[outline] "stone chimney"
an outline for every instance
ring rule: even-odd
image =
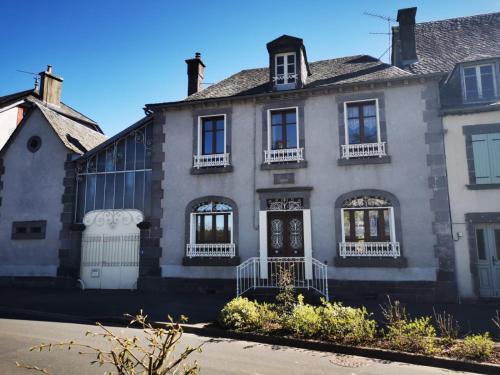
[[[204,72],[205,66],[201,59],[201,55],[198,51],[195,55],[195,58],[191,59],[185,60],[187,64],[188,86],[188,96],[198,92],[202,89],[202,85],[204,77]]]
[[[412,6],[412,8],[398,9],[397,20],[399,24],[399,35],[400,57],[401,62],[403,66],[416,62],[418,58],[416,53],[415,30],[415,19],[417,8]]]
[[[41,78],[40,91],[40,97],[42,101],[51,104],[58,106],[60,105],[61,97],[61,90],[63,78],[56,76],[52,73],[52,66],[48,65],[46,71],[39,73]]]

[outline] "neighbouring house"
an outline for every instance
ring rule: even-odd
[[[23,112],[22,119],[13,121],[15,129],[0,152],[0,275],[4,280],[10,277],[23,277],[37,284],[43,276],[52,281],[56,280],[59,265],[61,233],[67,216],[72,216],[74,202],[73,195],[64,195],[65,189],[74,184],[74,177],[71,173],[72,160],[107,139],[96,123],[60,101],[62,78],[55,76],[50,66],[41,74],[41,90],[30,90],[0,98],[1,108],[12,108],[6,111]]]
[[[446,73],[440,84],[440,114],[442,118],[446,153],[446,163],[449,192],[449,203],[444,195],[438,205],[451,205],[452,240],[455,244],[456,274],[460,297],[464,300],[471,299],[500,297],[500,93],[500,13],[488,14],[415,24],[414,16],[416,9],[412,8],[398,15],[403,21],[393,34],[401,36],[401,48],[394,50],[393,63],[410,72],[424,74],[438,72]],[[428,134],[429,142],[441,142],[439,135]],[[428,163],[442,165],[444,159],[432,157]],[[435,186],[442,186],[447,181],[435,179]]]

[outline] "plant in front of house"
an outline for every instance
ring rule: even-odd
[[[467,336],[453,348],[453,354],[459,358],[478,361],[485,361],[491,358],[494,352],[495,344],[491,338],[490,333],[485,333],[483,334],[478,334]]]
[[[294,269],[292,265],[288,267],[279,267],[277,274],[277,283],[279,291],[276,296],[276,308],[281,316],[287,316],[291,314],[297,301],[293,279],[294,276],[293,271]]]
[[[386,329],[384,332],[384,345],[391,349],[426,354],[434,354],[437,350],[435,342],[436,332],[431,323],[431,317],[423,317],[412,319],[408,315],[404,306],[397,300],[393,302],[388,296],[388,301],[381,306],[383,315],[386,321]]]
[[[441,313],[437,313],[433,308],[434,318],[438,331],[440,339],[441,339],[440,343],[446,348],[450,347],[458,339],[460,331],[460,326],[457,320],[455,320],[452,314],[447,314],[445,310]]]
[[[320,336],[325,339],[332,341],[355,345],[368,343],[374,340],[377,332],[377,325],[375,321],[369,318],[371,314],[369,314],[365,307],[357,308],[344,306],[340,303],[330,303],[322,298],[322,306],[318,308],[318,313],[320,317],[321,325]]]
[[[254,331],[258,329],[259,325],[259,312],[258,303],[251,301],[245,297],[237,297],[228,302],[221,311],[219,318],[219,322],[222,327],[236,331],[244,332],[247,331]]]
[[[299,295],[297,303],[293,307],[291,312],[288,316],[284,318],[282,323],[285,330],[289,331],[295,336],[305,338],[312,338],[320,336],[322,326],[321,321],[321,317],[319,313],[320,308],[304,303],[304,299],[302,295]]]
[[[42,344],[32,347],[29,351],[52,351],[52,349],[75,350],[80,354],[95,357],[90,363],[99,367],[114,368],[116,371],[105,371],[106,375],[191,375],[199,373],[199,367],[196,361],[192,363],[186,363],[187,358],[195,351],[201,352],[201,345],[197,347],[187,347],[179,354],[175,354],[174,351],[182,336],[183,330],[180,324],[176,323],[169,317],[169,322],[158,328],[153,327],[142,312],[134,316],[126,315],[130,320],[130,326],[138,326],[143,334],[143,338],[137,336],[129,337],[121,336],[99,323],[95,323],[100,330],[96,332],[87,332],[85,336],[101,338],[107,344],[103,346],[97,346],[71,341],[54,344]],[[45,374],[51,374],[47,369],[32,365],[22,364],[16,362],[17,366],[26,369]],[[181,320],[185,322],[186,318],[182,316]],[[112,348],[108,349],[111,343]]]

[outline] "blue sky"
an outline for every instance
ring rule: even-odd
[[[62,95],[63,101],[99,122],[108,135],[112,135],[140,118],[145,103],[179,100],[185,97],[187,88],[186,65],[184,61],[199,50],[207,67],[205,82],[216,82],[242,69],[261,67],[267,64],[266,43],[284,33],[304,38],[309,61],[318,60],[363,53],[378,57],[387,49],[387,35],[371,35],[370,32],[387,32],[387,22],[362,14],[366,11],[396,18],[397,9],[417,5],[417,22],[449,18],[500,11],[500,0],[434,0],[414,1],[402,0],[380,1],[263,0],[241,1],[210,0],[154,1],[109,0],[61,1],[26,0],[22,1],[3,1],[0,10],[0,34],[2,38],[2,57],[0,61],[0,96],[33,87],[33,79],[28,75],[16,72],[16,69],[38,72],[44,70],[47,64],[52,64],[55,73],[64,78]]]

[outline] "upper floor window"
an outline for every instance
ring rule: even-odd
[[[290,84],[295,83],[297,78],[296,71],[296,56],[294,52],[290,53],[275,54],[275,82],[277,85]]]
[[[299,140],[298,107],[288,108],[283,109],[269,110],[268,115],[268,147],[265,153],[265,163],[280,162],[299,161],[303,160],[303,148],[300,147]]]
[[[471,135],[475,180],[471,183],[480,184],[485,184],[500,183],[500,133],[491,133],[489,134],[473,134]]]
[[[466,100],[471,101],[481,99],[493,98],[496,96],[495,73],[494,64],[484,64],[486,65],[469,66],[463,68],[464,95]]]
[[[194,155],[194,168],[221,166],[225,166],[229,165],[229,155],[226,151],[226,115],[214,115],[216,116],[199,117],[198,126],[198,151],[196,155]]]
[[[344,102],[345,129],[345,134],[346,144],[342,146],[342,157],[346,159],[360,157],[370,157],[375,156],[380,157],[386,155],[385,148],[385,142],[381,142],[379,121],[378,104],[378,99],[367,100],[352,102]]]

